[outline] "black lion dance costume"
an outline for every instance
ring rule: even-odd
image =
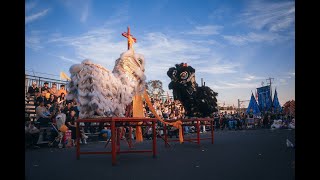
[[[215,92],[210,88],[206,86],[201,86],[199,87],[195,80],[195,69],[185,63],[177,64],[176,63],[175,67],[170,67],[166,74],[171,78],[171,82],[169,83],[168,88],[173,90],[173,94],[174,100],[179,100],[185,108],[185,115],[191,117],[208,117],[212,116],[213,112],[217,112],[217,101],[216,96],[219,94]]]

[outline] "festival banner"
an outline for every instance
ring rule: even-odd
[[[282,108],[278,99],[277,90],[275,90],[275,92],[273,100],[273,111],[274,113],[278,113],[282,112]]]
[[[258,104],[261,112],[263,112],[271,110],[272,102],[271,93],[270,93],[271,91],[270,86],[262,86],[264,87],[257,88],[258,98]]]
[[[252,109],[252,113],[255,115],[260,115],[260,112],[259,107],[254,97],[253,93],[252,93],[250,101],[248,107],[246,111],[246,114],[249,114],[251,111]]]

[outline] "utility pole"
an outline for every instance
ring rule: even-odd
[[[241,103],[248,101],[251,101],[249,100],[241,100],[241,102],[239,98],[238,101],[238,111],[240,114],[240,109]]]
[[[274,80],[274,78],[272,78],[269,77],[269,78],[265,80],[270,81],[266,83],[268,83],[269,86],[270,84],[270,88],[271,102],[272,100],[272,89],[271,84],[272,86],[272,80]]]

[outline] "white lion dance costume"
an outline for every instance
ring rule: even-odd
[[[140,54],[134,53],[133,49],[129,49],[129,50],[121,54],[119,58],[116,60],[114,68],[112,72],[100,65],[92,63],[90,60],[85,60],[80,64],[72,65],[69,70],[71,75],[71,80],[68,85],[70,91],[67,98],[70,99],[76,98],[79,104],[80,110],[79,118],[109,117],[114,116],[123,117],[125,114],[125,107],[132,102],[132,99],[135,95],[144,93],[145,85],[144,64],[145,66],[144,56]]]
[[[71,80],[68,84],[69,92],[67,98],[70,100],[76,98],[80,109],[79,118],[82,119],[86,118],[109,117],[115,116],[120,117],[124,117],[126,112],[125,113],[126,106],[133,102],[133,117],[144,117],[142,107],[142,95],[150,109],[157,119],[163,123],[174,126],[179,129],[179,139],[181,144],[183,142],[181,120],[171,123],[166,122],[158,116],[154,109],[146,90],[146,84],[145,82],[146,78],[144,73],[145,61],[143,55],[135,53],[132,45],[137,40],[130,35],[130,30],[128,26],[128,33],[122,33],[122,35],[128,38],[128,50],[120,55],[120,58],[116,60],[114,68],[112,72],[108,70],[100,65],[92,63],[90,60],[85,60],[80,64],[72,65],[69,70],[71,75]],[[142,134],[141,127],[137,127],[136,133],[137,141],[142,141]]]

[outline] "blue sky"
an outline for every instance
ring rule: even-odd
[[[134,44],[135,51],[144,55],[146,60],[146,72],[147,80],[162,80],[165,91],[172,92],[167,88],[170,80],[166,73],[168,69],[178,63],[185,62],[192,66],[196,71],[196,81],[200,86],[202,77],[207,86],[218,92],[218,103],[237,106],[237,100],[249,100],[251,95],[262,82],[266,85],[266,79],[270,77],[274,78],[273,87],[277,89],[280,103],[282,105],[289,100],[295,99],[295,1],[270,0],[266,1],[254,0],[229,0],[225,1],[213,0],[117,0],[110,1],[100,0],[57,0],[51,1],[31,0],[25,2],[25,69],[28,74],[44,75],[39,73],[51,74],[58,78],[61,71],[65,72],[70,75],[68,71],[70,66],[87,58],[109,69],[113,69],[114,63],[121,53],[127,50],[127,41],[121,34],[130,26],[131,32],[138,42]],[[248,106],[247,102],[242,105]]]

